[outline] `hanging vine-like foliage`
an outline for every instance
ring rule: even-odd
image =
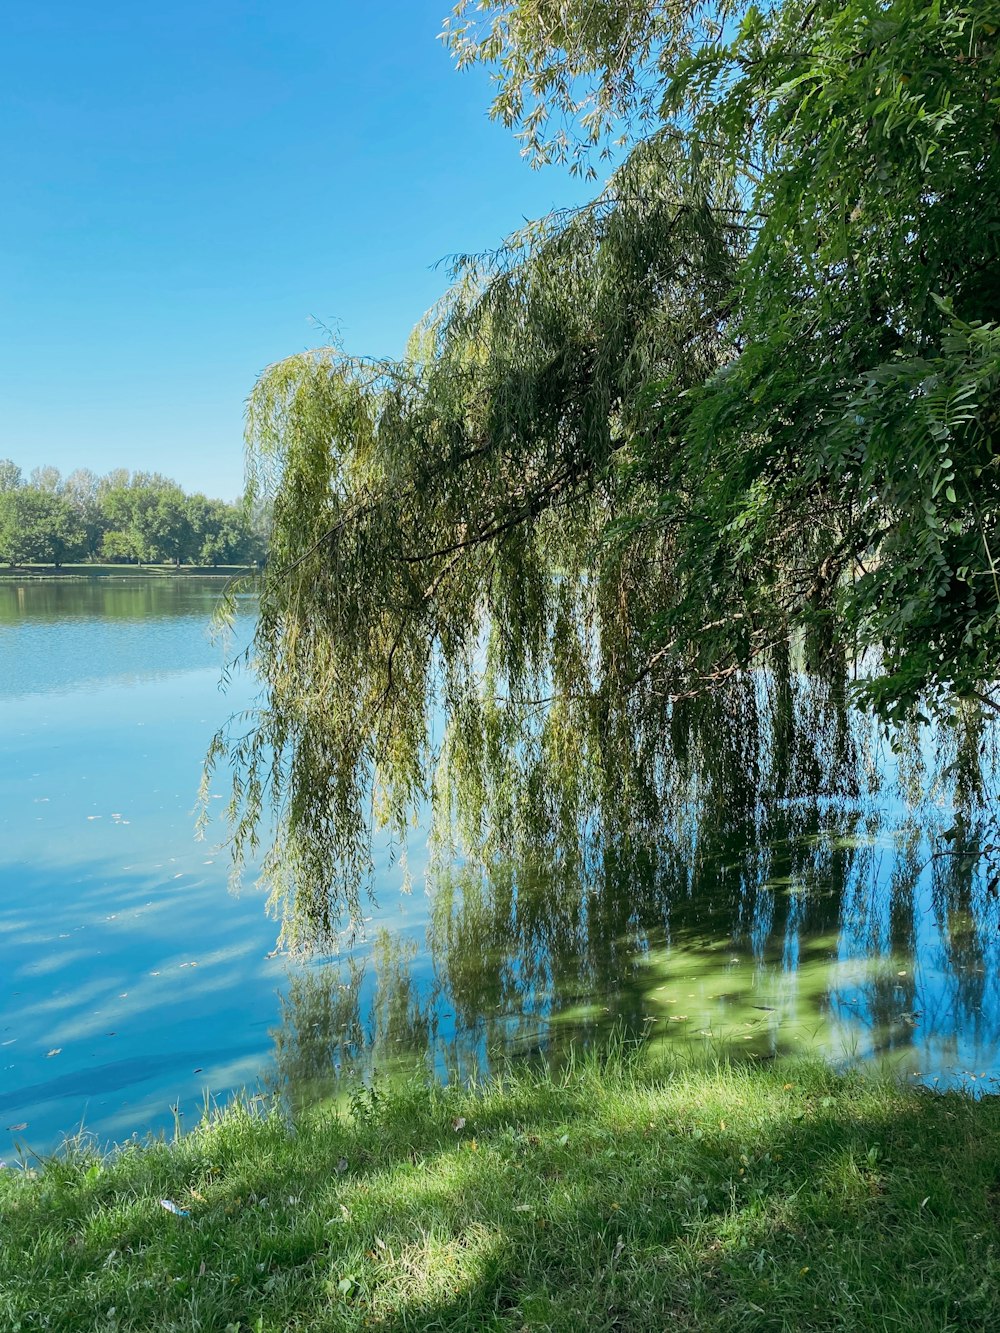
[[[272,820],[275,839],[263,862],[292,947],[328,943],[364,899],[374,827],[385,823],[401,847],[411,818],[430,806],[441,853],[509,857],[545,845],[569,872],[597,846],[624,851],[662,837],[670,811],[713,800],[739,815],[764,800],[857,787],[865,720],[848,699],[899,725],[931,709],[974,749],[979,739],[969,700],[990,708],[1000,627],[998,499],[992,440],[1000,397],[1000,333],[992,323],[1000,226],[997,132],[998,29],[964,5],[787,3],[771,11],[639,4],[558,6],[561,25],[544,38],[548,0],[484,5],[498,21],[478,46],[466,26],[454,40],[460,60],[506,61],[495,114],[524,128],[544,158],[543,119],[529,120],[524,78],[541,104],[571,112],[574,80],[595,75],[600,116],[583,127],[584,148],[614,115],[637,116],[644,133],[593,206],[527,227],[493,256],[458,260],[452,291],[418,328],[401,363],[357,361],[332,348],[289,359],[266,371],[249,400],[250,494],[273,498],[274,525],[252,660],[265,686],[260,711],[216,738],[208,767],[225,754],[233,765],[236,867]],[[548,40],[553,63],[530,80]],[[602,50],[622,65],[601,73]]]

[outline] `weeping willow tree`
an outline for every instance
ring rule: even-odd
[[[631,847],[659,834],[667,812],[700,800],[742,812],[769,800],[856,787],[862,710],[904,724],[933,709],[974,747],[980,737],[968,704],[992,708],[1000,591],[991,553],[1000,543],[992,435],[1000,399],[1000,333],[987,319],[996,307],[1000,185],[995,139],[998,5],[786,3],[766,13],[754,7],[514,0],[480,5],[476,27],[460,4],[450,38],[459,61],[500,65],[495,115],[522,130],[529,153],[582,162],[616,127],[629,155],[591,206],[525,228],[491,256],[459,260],[450,292],[417,328],[402,362],[371,362],[328,348],[283,361],[264,374],[249,400],[250,495],[273,500],[274,525],[253,655],[265,692],[248,731],[220,734],[211,753],[233,761],[236,864],[270,818],[276,835],[263,863],[292,946],[328,942],[363,901],[377,825],[404,846],[408,824],[429,805],[442,855],[510,856],[520,847],[553,846],[568,872],[596,846]],[[585,107],[576,141],[566,127]]]

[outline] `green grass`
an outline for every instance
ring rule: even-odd
[[[719,1330],[994,1330],[1000,1328],[1000,1100],[921,1092],[859,1075],[839,1076],[819,1064],[654,1068],[623,1055],[584,1064],[557,1078],[519,1071],[476,1090],[405,1084],[356,1095],[349,1106],[317,1108],[293,1126],[277,1111],[236,1105],[176,1142],[129,1146],[103,1158],[78,1145],[31,1174],[14,1168],[0,1172],[0,1328],[4,1330],[196,1331],[290,1333],[294,1330]],[[190,1212],[181,1218],[161,1208],[161,1197]]]

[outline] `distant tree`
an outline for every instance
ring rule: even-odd
[[[131,558],[142,562],[167,561],[179,562],[189,557],[191,534],[186,512],[186,496],[177,484],[157,474],[135,473],[128,484],[109,489],[100,497],[100,504],[107,526],[102,544],[102,552],[110,558]]]
[[[147,557],[139,526],[136,522],[136,495],[127,483],[111,486],[102,483],[99,493],[99,503],[104,526],[101,542],[100,551],[104,558],[114,560],[122,559],[141,562]]]
[[[149,553],[148,559],[163,562],[171,561],[178,564],[192,557],[192,533],[187,514],[187,498],[181,489],[172,483],[154,488],[150,487],[145,493],[152,498],[152,503],[144,508],[145,532]]]
[[[39,491],[54,494],[59,492],[62,487],[62,479],[60,470],[52,465],[42,465],[32,469],[29,478],[28,485]]]
[[[255,540],[250,526],[249,517],[242,505],[234,505],[218,500],[210,500],[202,495],[188,496],[188,519],[191,526],[193,558],[203,565],[250,563],[255,559]]]
[[[110,491],[125,487],[130,484],[131,474],[128,468],[118,467],[110,470],[99,479],[97,485],[97,497],[100,502]]]
[[[70,473],[62,483],[62,493],[78,514],[86,533],[86,557],[92,559],[99,554],[102,538],[106,525],[98,499],[100,480],[91,469],[81,468]]]
[[[113,562],[124,561],[130,563],[141,563],[141,556],[137,550],[134,535],[130,529],[123,529],[109,528],[104,530],[101,536],[98,554],[102,559]]]
[[[9,459],[0,459],[0,493],[5,493],[22,485],[22,475],[21,468]]]
[[[190,535],[192,558],[201,563],[201,547],[215,528],[215,508],[223,502],[211,500],[201,493],[196,493],[186,497],[185,517]]]
[[[0,558],[10,566],[31,562],[52,562],[57,568],[67,560],[79,557],[84,551],[86,535],[78,514],[64,497],[29,486],[23,486],[0,494]]]

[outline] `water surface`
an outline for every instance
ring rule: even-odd
[[[193,813],[203,754],[215,727],[251,697],[245,681],[220,693],[221,649],[207,633],[219,586],[209,579],[125,579],[0,584],[0,1156],[17,1141],[45,1151],[82,1124],[103,1140],[193,1123],[206,1096],[223,1098],[236,1088],[280,1090],[293,1104],[343,1088],[345,1079],[414,1065],[437,1077],[469,1076],[508,1058],[557,1062],[616,1033],[699,1051],[735,1051],[762,1060],[784,1051],[816,1050],[832,1060],[888,1061],[907,1080],[991,1087],[1000,1068],[998,909],[969,865],[932,858],[925,820],[894,804],[877,811],[829,802],[787,803],[744,828],[723,819],[700,828],[690,856],[592,857],[582,875],[567,881],[553,865],[498,865],[486,877],[460,867],[423,893],[419,837],[410,869],[418,889],[405,896],[403,869],[382,849],[377,856],[377,900],[361,938],[340,957],[298,967],[273,952],[277,928],[256,891],[228,894],[226,853],[195,839]],[[249,600],[236,632],[245,640],[253,624]]]

